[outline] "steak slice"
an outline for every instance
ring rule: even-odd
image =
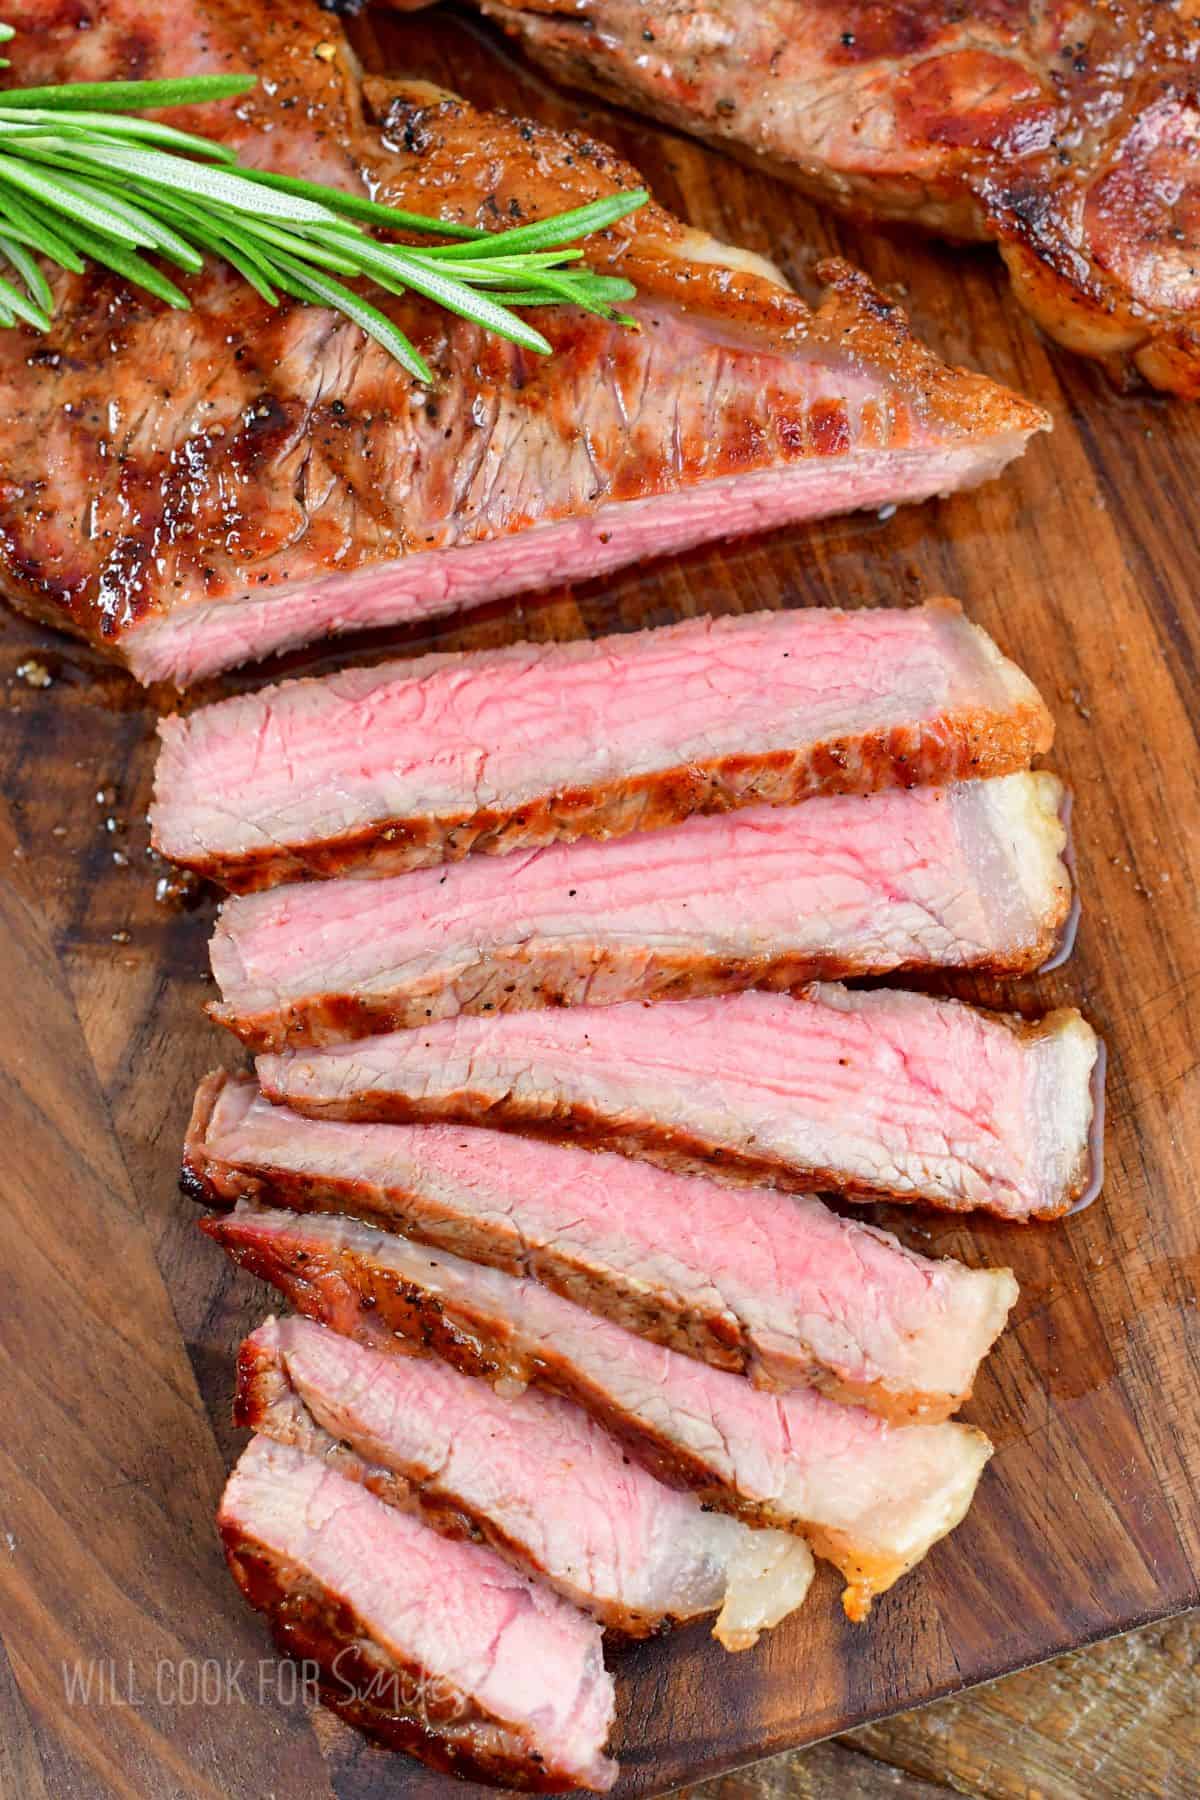
[[[1200,20],[1195,8],[1136,0],[1109,7],[1076,0],[966,10],[954,0],[918,5],[899,0],[675,0],[649,9],[639,0],[478,0],[481,6],[557,76],[720,143],[844,208],[915,221],[946,236],[997,241],[1023,304],[1053,337],[1085,355],[1127,357],[1155,384],[1196,398],[1200,392]]]
[[[229,1478],[217,1518],[231,1571],[249,1602],[268,1615],[281,1651],[318,1664],[323,1698],[341,1717],[443,1771],[537,1792],[577,1786],[606,1792],[618,1771],[603,1749],[616,1709],[613,1684],[603,1665],[601,1629],[567,1603],[478,1544],[448,1540],[298,1449],[254,1438]]]
[[[303,1116],[266,1102],[254,1084],[216,1073],[199,1089],[185,1153],[185,1185],[195,1198],[223,1207],[245,1197],[295,1210],[348,1214],[475,1262],[535,1278],[565,1297],[640,1335],[774,1390],[806,1385],[900,1421],[945,1418],[968,1398],[978,1365],[998,1335],[1018,1290],[1009,1270],[979,1271],[913,1254],[887,1233],[831,1213],[814,1199],[680,1176],[635,1160],[467,1126],[351,1125]]]
[[[436,377],[426,391],[346,319],[288,301],[273,309],[223,265],[182,281],[194,307],[183,314],[97,270],[57,281],[55,327],[45,342],[26,328],[0,334],[0,586],[12,602],[120,657],[141,681],[187,681],[328,634],[430,617],[718,539],[856,508],[923,499],[992,477],[1050,422],[1043,411],[981,377],[946,367],[914,338],[902,314],[843,263],[823,266],[824,297],[813,311],[763,259],[720,245],[653,206],[587,245],[589,264],[635,282],[637,332],[563,308],[536,314],[554,355],[538,358],[414,297],[373,296],[420,348]],[[200,109],[185,121],[224,138],[247,161],[469,224],[523,223],[641,183],[606,146],[473,108],[421,83],[362,85],[338,25],[308,0],[290,0],[285,22],[268,0],[176,0],[167,23],[134,0],[90,0],[86,32],[62,0],[24,0],[20,74],[31,83],[251,69],[261,82],[248,101]]]
[[[656,1475],[751,1524],[797,1532],[840,1569],[847,1583],[844,1603],[850,1617],[864,1617],[873,1596],[887,1588],[963,1517],[992,1446],[980,1432],[955,1422],[893,1426],[859,1407],[842,1407],[806,1389],[777,1396],[623,1331],[533,1282],[468,1263],[351,1219],[291,1213],[242,1204],[231,1214],[209,1216],[202,1225],[236,1262],[278,1287],[302,1313],[384,1350],[395,1333],[429,1347],[466,1372],[536,1382],[587,1409]]]
[[[940,966],[1018,972],[1039,968],[1060,941],[1071,904],[1061,783],[1041,772],[947,787],[819,799],[795,808],[752,808],[602,844],[555,845],[362,884],[348,880],[292,885],[227,901],[212,941],[210,961],[223,1000],[207,1010],[256,1051],[298,1048],[421,1025],[434,1018],[571,1004],[683,998],[755,987],[787,990],[814,979]]]
[[[756,993],[671,1003],[462,1017],[322,1049],[259,1057],[257,1075],[268,1098],[316,1118],[381,1121],[454,1120],[575,1138],[686,1169],[714,1164],[727,1177],[934,1204],[953,1211],[979,1207],[1010,1219],[1051,1218],[1065,1212],[1090,1185],[1099,1047],[1095,1034],[1074,1008],[1056,1011],[1034,1024],[902,991],[856,992],[822,983],[793,998]]]
[[[657,630],[572,643],[524,644],[469,655],[443,654],[280,684],[163,721],[152,816],[155,843],[165,856],[241,890],[346,872],[384,874],[484,851],[508,851],[581,836],[605,837],[675,822],[692,813],[1013,772],[1051,744],[1053,725],[1034,687],[953,604],[935,602],[919,609],[842,612],[812,609],[691,620]]]
[[[445,1535],[470,1538],[542,1580],[604,1625],[636,1638],[720,1609],[713,1634],[729,1649],[749,1648],[760,1633],[803,1603],[814,1567],[807,1545],[791,1532],[753,1529],[725,1515],[704,1511],[693,1497],[664,1486],[622,1452],[617,1443],[578,1407],[534,1388],[507,1398],[436,1358],[383,1354],[303,1318],[270,1320],[243,1343],[239,1356],[235,1422],[302,1451]]]

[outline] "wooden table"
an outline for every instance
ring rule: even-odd
[[[686,1800],[931,1800],[953,1793],[991,1800],[1192,1800],[1200,1779],[1200,1613],[1190,1613],[1033,1668],[962,1696],[870,1726],[802,1752],[769,1759],[724,1778],[681,1791]]]

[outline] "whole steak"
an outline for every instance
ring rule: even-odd
[[[540,314],[555,354],[535,357],[411,296],[384,300],[436,372],[425,390],[344,318],[290,303],[273,310],[232,273],[215,265],[189,283],[194,310],[178,313],[101,270],[60,279],[54,331],[0,330],[0,591],[19,606],[116,654],[144,681],[187,681],[323,635],[444,613],[716,539],[848,509],[926,498],[994,475],[1047,422],[1043,412],[980,377],[945,367],[913,337],[902,315],[842,263],[825,267],[826,298],[813,312],[763,260],[726,248],[651,206],[588,245],[592,264],[624,273],[638,286],[637,331],[557,308]],[[604,146],[473,109],[423,84],[361,84],[337,23],[305,0],[181,0],[164,11],[121,0],[28,0],[19,19],[18,74],[25,83],[253,69],[263,81],[245,103],[194,109],[179,122],[226,136],[246,159],[448,217],[491,225],[533,219],[638,182]]]
[[[1200,397],[1200,13],[1192,0],[955,0],[480,0],[481,6],[559,76],[757,158],[817,196],[878,216],[910,219],[948,237],[996,240],[1024,305],[1054,338],[1085,355],[1129,359],[1154,386]]]

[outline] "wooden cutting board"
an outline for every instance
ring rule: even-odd
[[[464,628],[403,636],[404,649],[488,645],[662,623],[698,612],[800,604],[885,604],[949,591],[1036,679],[1059,716],[1054,765],[1072,782],[1084,919],[1074,960],[1053,976],[999,986],[963,980],[953,992],[1030,1011],[1077,1000],[1109,1042],[1108,1178],[1100,1202],[1060,1225],[1023,1229],[880,1212],[916,1248],[1016,1270],[1022,1298],[968,1413],[998,1445],[970,1519],[856,1629],[842,1619],[827,1571],[800,1615],[746,1655],[725,1657],[699,1628],[622,1656],[619,1667],[622,1794],[650,1794],[985,1679],[1200,1601],[1198,1354],[1200,1059],[1194,1011],[1200,991],[1200,762],[1194,716],[1200,707],[1200,407],[1113,393],[1100,372],[1048,347],[1013,306],[991,253],[949,251],[823,219],[784,187],[665,132],[555,95],[478,25],[433,15],[356,32],[368,66],[407,70],[563,125],[585,121],[641,164],[663,201],[706,228],[775,257],[800,284],[819,252],[841,251],[906,300],[918,327],[946,356],[981,368],[1048,405],[1057,428],[996,485],[884,520],[857,518],[696,554],[589,589],[486,610]],[[234,1346],[270,1302],[196,1234],[194,1209],[174,1187],[182,1133],[197,1078],[237,1049],[201,1017],[212,903],[181,904],[147,846],[154,712],[132,685],[84,651],[5,614],[0,621],[0,967],[9,1013],[0,1053],[5,1140],[0,1183],[0,1792],[28,1799],[116,1795],[363,1800],[449,1790],[413,1765],[370,1749],[323,1710],[310,1715],[223,1571],[211,1519],[236,1444],[228,1419]]]

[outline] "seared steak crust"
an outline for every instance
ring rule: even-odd
[[[1015,973],[1038,969],[1058,944],[1071,903],[1061,783],[1043,773],[858,797],[818,798],[798,807],[750,808],[608,843],[548,846],[498,859],[476,858],[383,881],[297,884],[227,901],[209,951],[222,1000],[207,1010],[257,1052],[297,1048],[423,1025],[434,1018],[565,1005],[686,998],[756,987],[787,991],[814,980],[882,974],[900,968],[968,967]]]
[[[603,1668],[600,1629],[562,1600],[511,1570],[482,1546],[444,1541],[418,1521],[400,1515],[361,1487],[291,1447],[258,1436],[249,1444],[227,1482],[217,1519],[230,1569],[248,1601],[267,1613],[281,1650],[318,1666],[322,1699],[350,1722],[439,1769],[533,1792],[585,1785],[601,1792],[612,1786],[617,1766],[602,1753],[614,1710],[612,1681]],[[541,1695],[529,1680],[530,1659],[545,1659]]]
[[[406,1752],[443,1774],[521,1791],[555,1793],[572,1782],[541,1758],[533,1762],[527,1737],[480,1714],[459,1694],[449,1692],[418,1665],[383,1653],[372,1642],[369,1628],[355,1610],[297,1565],[282,1559],[252,1537],[226,1525],[222,1532],[229,1569],[250,1606],[266,1614],[279,1652],[317,1669],[320,1698],[333,1712],[386,1748]],[[394,1693],[414,1696],[412,1710],[386,1705],[384,1696]]]
[[[156,845],[169,858],[240,891],[339,874],[386,875],[429,864],[583,837],[610,837],[755,804],[791,804],[809,797],[993,776],[1019,770],[1052,742],[1053,724],[1037,690],[950,601],[919,608],[838,613],[819,608],[688,621],[659,630],[563,644],[516,644],[495,652],[430,656],[261,690],[163,721],[151,819]]]
[[[802,1385],[898,1422],[945,1419],[966,1401],[980,1361],[994,1342],[1017,1293],[1009,1270],[967,1270],[954,1261],[920,1258],[884,1232],[832,1214],[811,1198],[678,1177],[646,1163],[469,1127],[353,1125],[308,1119],[267,1103],[254,1085],[216,1072],[198,1089],[185,1149],[185,1190],[202,1203],[226,1209],[244,1199],[302,1212],[343,1214],[479,1264],[528,1277],[635,1334],[778,1392]]]
[[[537,1383],[582,1407],[611,1431],[652,1474],[751,1525],[797,1532],[846,1576],[845,1607],[851,1618],[864,1618],[874,1595],[885,1590],[963,1518],[992,1447],[981,1432],[956,1422],[893,1426],[857,1407],[839,1407],[803,1389],[778,1397],[635,1338],[532,1283],[480,1268],[353,1221],[239,1206],[233,1214],[206,1218],[200,1224],[237,1264],[280,1289],[300,1312],[382,1352],[394,1347],[397,1335],[431,1351],[465,1374]]]
[[[604,1147],[682,1171],[716,1172],[727,1181],[765,1182],[791,1192],[820,1191],[929,1204],[949,1211],[984,1210],[1012,1220],[1059,1217],[1096,1182],[1103,1056],[1095,1034],[1076,1009],[1060,1008],[1034,1023],[900,990],[851,991],[829,983],[789,997],[754,992],[647,1007],[636,1004],[444,1019],[422,1029],[257,1059],[258,1079],[267,1098],[313,1117],[348,1121],[473,1123]]]
[[[487,805],[451,818],[402,817],[310,844],[265,848],[227,859],[171,857],[241,894],[284,882],[319,879],[369,868],[375,874],[397,873],[475,854],[493,855],[582,836],[602,839],[653,830],[696,814],[716,814],[753,804],[794,805],[817,794],[863,794],[890,787],[990,778],[1019,770],[1048,747],[1045,713],[1032,704],[1003,717],[981,711],[964,711],[933,721],[826,740],[798,752],[743,753],[558,792],[511,809]]]
[[[480,5],[558,76],[729,146],[844,207],[917,222],[947,236],[996,240],[1024,304],[1054,337],[1087,355],[1130,357],[1149,382],[1194,397],[1200,395],[1200,17],[1187,3],[993,0],[968,8],[948,0],[573,0],[480,0]]]
[[[844,265],[828,267],[826,299],[815,313],[762,260],[712,244],[655,207],[590,243],[589,259],[638,283],[640,333],[566,312],[538,314],[556,355],[532,357],[414,298],[383,299],[437,373],[427,393],[346,320],[288,302],[273,310],[220,266],[184,283],[195,307],[181,314],[99,271],[57,280],[58,317],[48,339],[23,329],[0,333],[0,588],[15,604],[124,658],[142,680],[187,680],[326,633],[429,615],[720,536],[861,505],[924,497],[992,474],[1047,422],[1043,413],[981,378],[946,368],[913,338],[901,314]],[[22,77],[31,82],[249,69],[264,79],[250,99],[180,119],[229,140],[246,159],[471,223],[523,222],[639,181],[604,145],[486,114],[420,84],[362,89],[336,23],[305,0],[185,0],[152,18],[133,0],[97,0],[80,31],[78,8],[31,0],[22,14]]]
[[[446,1537],[482,1543],[525,1574],[534,1574],[621,1639],[658,1635],[679,1622],[720,1611],[712,1632],[727,1650],[750,1648],[760,1634],[804,1602],[814,1569],[807,1547],[792,1533],[755,1531],[656,1481],[583,1411],[538,1389],[503,1397],[434,1357],[402,1355],[399,1341],[386,1355],[298,1316],[270,1320],[240,1346],[234,1422],[298,1450]]]

